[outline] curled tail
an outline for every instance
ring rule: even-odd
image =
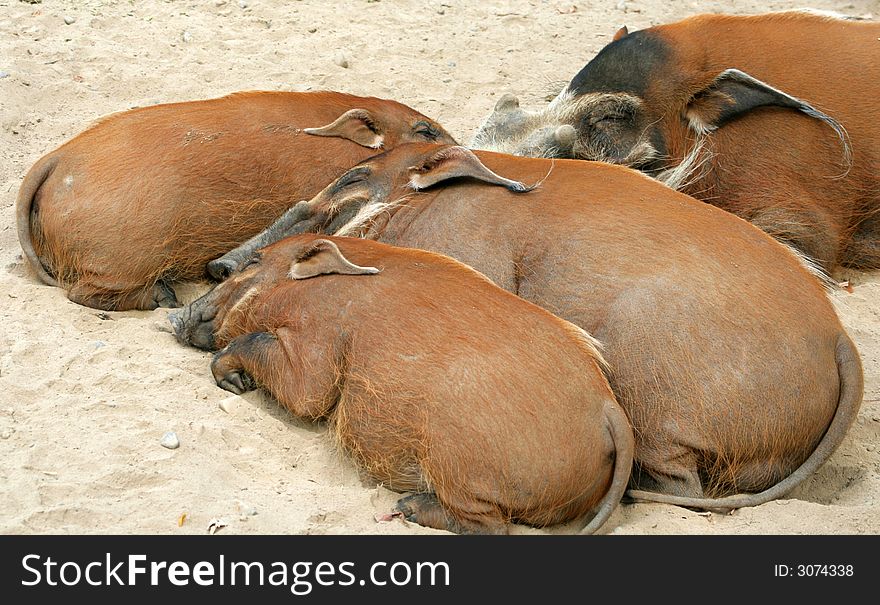
[[[752,494],[741,494],[719,498],[694,498],[662,494],[638,490],[629,490],[626,495],[635,500],[722,511],[745,507],[757,506],[782,497],[798,485],[823,465],[841,443],[849,428],[856,418],[863,397],[863,377],[861,364],[858,353],[851,339],[845,334],[841,333],[838,338],[836,352],[839,380],[839,393],[837,409],[827,429],[816,448],[806,460],[786,478],[764,491]]]
[[[614,468],[610,487],[600,502],[598,510],[592,519],[579,533],[584,534],[592,534],[599,530],[611,515],[625,493],[630,478],[634,454],[634,439],[632,429],[627,417],[619,405],[615,403],[608,403],[606,407],[606,416],[609,428],[615,448]]]
[[[40,159],[27,174],[20,188],[16,202],[16,212],[17,228],[20,244],[25,256],[28,260],[40,279],[47,285],[58,286],[57,280],[51,276],[34,249],[31,225],[31,218],[34,196],[57,165],[59,159],[54,155],[47,155]]]

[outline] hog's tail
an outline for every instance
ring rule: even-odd
[[[599,530],[611,515],[624,495],[631,475],[634,453],[634,439],[630,422],[620,406],[615,402],[607,402],[605,408],[605,413],[615,450],[614,468],[610,487],[600,502],[598,511],[590,521],[579,533],[583,534],[592,534]]]
[[[839,378],[839,393],[837,409],[825,433],[816,448],[808,458],[786,478],[764,491],[752,494],[741,494],[714,499],[708,498],[693,498],[669,495],[637,490],[629,490],[626,495],[634,500],[660,503],[725,512],[738,508],[757,506],[784,496],[822,466],[830,457],[839,445],[857,416],[863,396],[863,373],[858,353],[851,339],[842,332],[838,337],[836,356]]]
[[[58,286],[57,280],[51,276],[34,249],[31,219],[34,198],[42,185],[57,165],[59,159],[53,153],[40,159],[28,172],[19,190],[16,202],[16,210],[17,228],[20,244],[25,256],[28,260],[40,279],[47,285]]]

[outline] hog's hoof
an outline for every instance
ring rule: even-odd
[[[176,308],[181,306],[176,297],[174,290],[164,281],[159,281],[149,286],[136,286],[132,289],[121,289],[117,283],[113,287],[107,286],[104,281],[97,281],[81,281],[72,285],[68,291],[67,296],[72,302],[93,308],[108,311],[153,310],[159,307]]]
[[[415,494],[413,495],[407,496],[398,500],[392,511],[392,516],[395,516],[394,513],[399,513],[408,521],[415,521],[414,517],[417,513],[419,507],[416,500],[425,494]]]
[[[456,522],[446,511],[435,494],[431,493],[420,493],[401,498],[396,504],[393,511],[401,514],[406,521],[433,528],[456,532],[460,530]]]
[[[153,291],[154,295],[153,299],[157,307],[170,308],[178,308],[182,307],[181,303],[179,302],[173,289],[164,281],[160,281],[155,284]]]
[[[211,370],[217,385],[226,390],[239,395],[256,388],[256,383],[242,366],[241,359],[234,350],[234,342],[215,355],[211,365]]]
[[[432,494],[415,494],[398,499],[393,511],[401,514],[408,521],[418,523],[419,511],[427,507],[432,509],[437,503],[436,497]]]
[[[223,389],[239,395],[252,390],[256,389],[256,384],[252,377],[243,371],[231,371],[217,379],[217,385]]]
[[[218,281],[224,281],[237,269],[237,265],[234,261],[222,258],[210,261],[206,267],[209,276]]]
[[[448,509],[443,506],[435,493],[420,493],[402,498],[397,502],[391,515],[400,514],[407,521],[431,528],[462,534],[494,534],[499,535],[506,534],[508,530],[506,523],[493,506],[484,502],[472,501],[464,517],[458,518],[452,515]]]

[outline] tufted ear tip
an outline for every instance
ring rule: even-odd
[[[503,186],[512,191],[524,191],[529,189],[520,182],[500,176],[485,166],[476,154],[471,150],[461,146],[449,146],[442,148],[426,157],[419,163],[409,168],[410,177],[409,187],[417,191],[428,188],[436,184],[455,178],[468,177],[488,184]]]

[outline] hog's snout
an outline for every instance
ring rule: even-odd
[[[245,242],[218,258],[207,263],[206,268],[207,272],[214,280],[223,281],[253,258],[259,249],[277,242],[285,237],[313,230],[317,232],[323,224],[329,217],[325,214],[317,213],[309,201],[300,201],[293,207],[289,209],[271,225]]]
[[[173,312],[169,313],[168,318],[178,342],[184,345],[189,345],[206,350],[215,350],[214,331],[214,324],[213,320],[217,313],[207,308],[199,308],[199,299],[192,304]]]
[[[574,126],[567,124],[559,126],[554,132],[553,137],[556,144],[560,149],[569,150],[571,149],[577,136],[577,132]]]
[[[562,125],[552,125],[537,129],[511,148],[508,152],[519,156],[554,158],[573,158],[573,147],[577,137],[577,133],[574,127],[570,125],[564,124]]]
[[[221,281],[225,280],[237,270],[237,264],[234,260],[223,257],[210,261],[207,265],[207,270],[209,275],[214,279]]]

